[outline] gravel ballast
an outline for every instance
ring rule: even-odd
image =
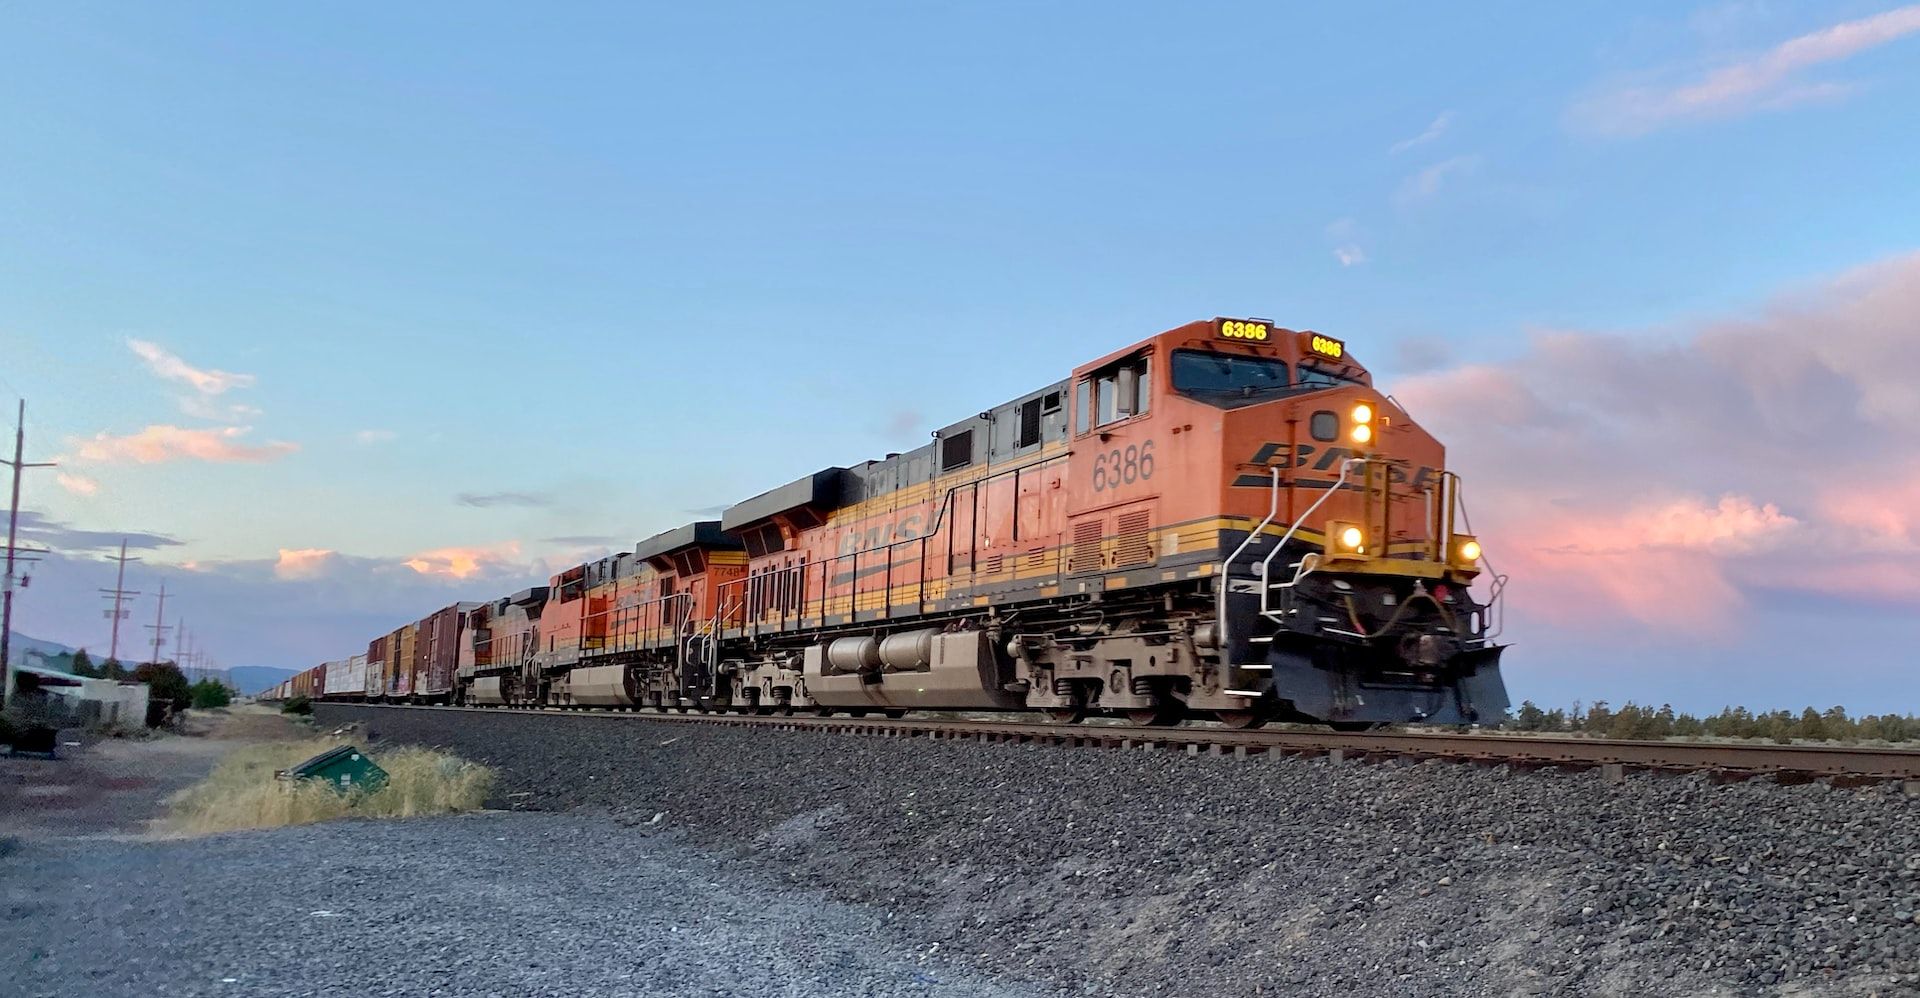
[[[1070,991],[1129,995],[1878,994],[1920,994],[1920,800],[1894,787],[1843,789],[1640,774],[1611,786],[1590,772],[1529,772],[1443,763],[1338,764],[1323,760],[984,744],[685,724],[626,715],[408,710],[320,706],[322,726],[359,721],[379,740],[437,744],[502,770],[494,806],[534,810],[600,809],[650,835],[670,832],[764,878],[821,890],[870,908],[918,942],[963,955],[981,969]]]
[[[603,815],[484,814],[402,821],[352,821],[170,842],[45,840],[0,842],[0,885],[9,918],[0,939],[0,995],[102,998],[149,996],[437,995],[444,996],[725,996],[795,998],[829,995],[1025,998],[1033,992],[990,983],[955,968],[869,911],[764,882],[713,854],[642,834]]]

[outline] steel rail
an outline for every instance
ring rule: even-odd
[[[1920,793],[1920,750],[1840,746],[1597,739],[1441,732],[1348,733],[1316,730],[1240,729],[1189,726],[1146,728],[1117,724],[1064,724],[923,717],[868,718],[660,712],[650,709],[490,707],[381,704],[323,701],[317,705],[516,715],[543,714],[613,718],[685,724],[761,726],[782,730],[816,730],[858,735],[1126,748],[1184,749],[1191,755],[1324,755],[1337,759],[1432,759],[1529,767],[1599,768],[1612,780],[1629,769],[1668,772],[1708,772],[1734,778],[1773,776],[1790,783],[1826,778],[1848,785],[1901,780]]]

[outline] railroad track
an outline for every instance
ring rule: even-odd
[[[769,727],[776,730],[813,730],[865,736],[1043,744],[1072,747],[1185,751],[1188,755],[1277,756],[1326,756],[1335,760],[1432,759],[1534,768],[1557,767],[1595,769],[1612,782],[1631,771],[1704,772],[1731,780],[1770,776],[1782,782],[1825,780],[1848,786],[1901,780],[1909,791],[1920,794],[1920,750],[1833,746],[1775,745],[1538,737],[1486,734],[1380,732],[1352,733],[1312,730],[1244,730],[1205,727],[1147,728],[1101,724],[1072,725],[1010,721],[958,720],[932,717],[862,718],[751,715],[566,708],[517,708],[337,703],[332,705],[400,710],[536,713],[570,716],[622,717],[662,723]]]

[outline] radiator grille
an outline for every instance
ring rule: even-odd
[[[1077,573],[1098,571],[1104,566],[1101,552],[1102,522],[1097,518],[1080,522],[1075,525],[1073,548],[1069,563],[1069,571]]]
[[[1149,539],[1151,520],[1150,511],[1141,510],[1121,514],[1117,519],[1117,531],[1114,563],[1116,567],[1127,567],[1151,564],[1154,558]]]

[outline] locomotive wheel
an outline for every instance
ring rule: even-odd
[[[1170,697],[1156,697],[1155,703],[1148,707],[1129,710],[1125,712],[1126,719],[1133,725],[1143,727],[1165,727],[1176,726],[1184,721],[1186,714],[1185,703]]]
[[[1266,716],[1254,710],[1227,710],[1217,712],[1217,719],[1229,728],[1246,730],[1261,727],[1266,723]]]
[[[848,710],[847,712],[850,717],[856,718],[863,718],[867,715],[867,710],[857,708]]]
[[[1084,719],[1088,709],[1086,691],[1081,687],[1075,685],[1067,695],[1070,702],[1066,705],[1046,708],[1046,713],[1052,723],[1065,724],[1078,723]]]
[[[903,709],[889,709],[884,711],[885,716],[890,719],[900,719],[905,717],[908,712]]]
[[[1339,732],[1358,733],[1379,730],[1388,726],[1385,722],[1350,721],[1336,721],[1327,723],[1332,730]]]

